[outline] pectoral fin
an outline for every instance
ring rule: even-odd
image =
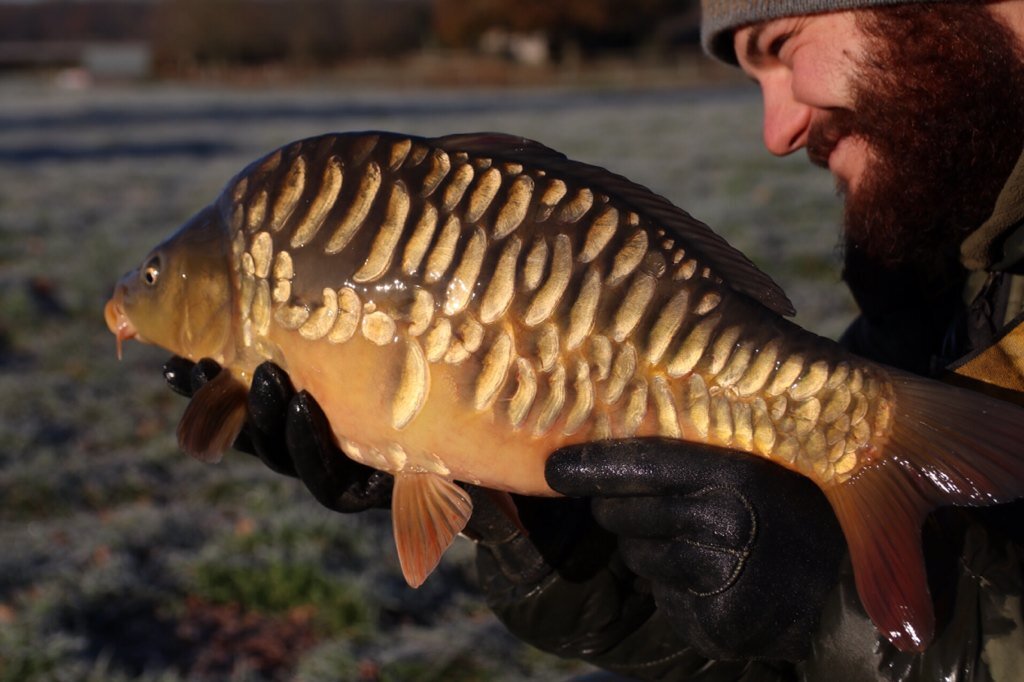
[[[466,525],[472,513],[472,503],[467,493],[457,485],[439,475],[430,473],[399,473],[395,477],[392,499],[394,534],[398,554],[404,577],[411,587],[419,587],[438,564],[440,557]]]
[[[204,462],[213,463],[219,461],[222,455],[235,441],[245,422],[247,389],[226,371],[222,371],[197,390],[186,408],[177,430],[179,447],[191,456]]]

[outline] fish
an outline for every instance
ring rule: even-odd
[[[789,321],[794,308],[778,284],[707,226],[657,193],[603,168],[570,159],[536,141],[499,133],[470,133],[431,138],[381,131],[324,134],[285,145],[247,166],[213,200],[119,280],[103,312],[118,345],[132,337],[190,359],[213,358],[224,370],[196,392],[177,427],[181,449],[204,461],[217,461],[245,424],[245,397],[258,364],[274,361],[323,407],[338,446],[349,458],[394,475],[393,533],[403,574],[410,586],[420,586],[472,514],[472,503],[459,481],[506,493],[555,497],[543,474],[547,457],[562,446],[611,439],[655,436],[718,446],[762,457],[813,480],[828,498],[846,537],[861,603],[880,632],[901,650],[923,650],[934,636],[935,620],[921,547],[921,524],[930,510],[942,505],[991,505],[1024,495],[1024,414],[1018,406],[867,361]]]

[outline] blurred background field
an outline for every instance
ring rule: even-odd
[[[427,135],[494,129],[535,138],[578,159],[608,167],[654,189],[714,227],[782,284],[798,308],[798,322],[824,335],[837,336],[854,313],[838,275],[837,204],[827,173],[811,168],[804,158],[773,159],[760,147],[760,102],[754,88],[709,66],[696,54],[651,57],[652,46],[589,56],[585,39],[538,66],[501,54],[429,50],[319,62],[320,57],[288,57],[243,63],[180,57],[171,71],[110,75],[64,61],[0,72],[0,680],[562,680],[588,670],[517,644],[475,595],[472,546],[461,540],[421,590],[408,590],[397,567],[386,512],[338,516],[320,508],[299,483],[273,474],[251,458],[234,452],[218,465],[201,465],[178,452],[172,434],[185,402],[167,389],[159,372],[165,353],[130,343],[119,363],[101,314],[114,280],[164,236],[214,197],[229,177],[254,158],[287,141],[329,131],[384,129]]]

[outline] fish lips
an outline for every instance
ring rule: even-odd
[[[123,341],[135,338],[140,338],[136,329],[127,315],[123,307],[124,291],[124,283],[118,283],[113,296],[106,304],[104,310],[104,316],[108,329],[116,336],[116,349],[118,360],[122,358],[122,345]]]

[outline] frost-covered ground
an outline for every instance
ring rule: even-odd
[[[163,236],[216,195],[225,181],[250,160],[289,140],[333,130],[387,129],[430,135],[476,130],[499,130],[535,138],[578,159],[606,166],[658,191],[714,227],[783,285],[799,309],[798,321],[823,335],[838,335],[853,312],[839,279],[835,248],[838,205],[826,173],[810,167],[805,158],[773,159],[759,146],[759,102],[752,88],[678,91],[369,91],[278,89],[268,91],[162,86],[65,92],[25,82],[0,84],[0,680],[237,679],[368,680],[559,680],[587,670],[520,645],[495,621],[473,592],[472,547],[461,541],[421,591],[408,590],[400,578],[384,512],[345,517],[324,512],[296,482],[276,476],[250,458],[238,454],[210,467],[178,453],[172,434],[184,402],[165,388],[159,370],[165,354],[131,343],[119,364],[101,310],[114,280]]]

